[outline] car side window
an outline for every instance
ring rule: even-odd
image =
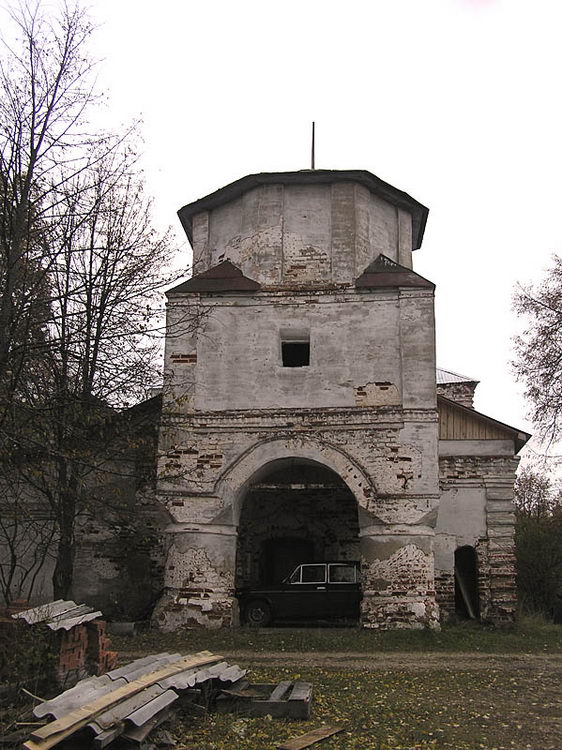
[[[300,583],[301,577],[301,566],[298,566],[293,572],[290,576],[289,579],[289,583],[293,584],[296,583]]]
[[[301,579],[302,583],[326,583],[326,565],[302,565],[302,577]]]
[[[352,565],[332,564],[334,565],[329,565],[329,579],[330,583],[356,583],[356,568]]]

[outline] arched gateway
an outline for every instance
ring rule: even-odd
[[[365,171],[309,171],[249,176],[179,210],[180,218],[193,247],[196,276],[169,291],[163,401],[159,446],[158,496],[172,518],[163,594],[154,614],[155,623],[167,630],[186,624],[217,628],[239,623],[235,586],[274,579],[296,561],[360,560],[362,585],[361,624],[373,628],[437,627],[436,580],[444,607],[454,607],[452,550],[463,533],[486,554],[489,572],[480,564],[481,580],[499,579],[512,555],[507,536],[498,534],[487,545],[485,512],[500,523],[514,464],[502,459],[488,469],[494,485],[476,488],[474,466],[456,475],[456,434],[446,434],[448,500],[440,515],[439,440],[434,339],[434,285],[412,271],[412,251],[421,245],[427,211],[420,203]],[[482,436],[479,418],[453,416],[447,424],[473,436]],[[487,431],[495,441],[493,450],[505,451],[505,426]],[[460,485],[472,510],[465,523],[462,509],[454,511]],[[500,611],[509,618],[511,604],[504,595]],[[441,566],[437,577],[434,571],[434,546]]]
[[[176,521],[168,529],[171,538],[166,577],[168,589],[157,610],[156,618],[166,630],[185,624],[216,627],[239,623],[239,615],[234,589],[253,584],[262,584],[288,574],[297,564],[325,560],[360,561],[363,596],[360,622],[369,627],[383,627],[393,620],[396,613],[407,614],[419,625],[435,625],[435,606],[431,596],[432,575],[432,529],[420,524],[386,522],[376,514],[378,494],[372,479],[344,450],[315,439],[273,439],[252,446],[228,466],[206,496],[200,495],[198,502],[211,510],[214,516],[203,523],[185,522],[185,504],[173,500],[168,509]],[[195,455],[176,446],[167,455],[170,486],[178,481],[179,457]],[[396,591],[403,596],[399,610],[396,605]],[[385,502],[381,500],[379,510],[385,516]],[[191,512],[193,497],[187,503]],[[402,589],[407,579],[408,591]]]

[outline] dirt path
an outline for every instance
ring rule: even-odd
[[[249,650],[225,650],[220,653],[230,661],[240,662],[242,666],[275,665],[305,666],[336,669],[421,671],[450,669],[466,671],[493,669],[505,671],[546,670],[562,673],[562,654],[497,654],[445,652],[387,652],[378,654],[354,652],[291,652],[287,651],[257,652]],[[138,652],[121,652],[119,662],[126,663],[147,654]]]
[[[227,654],[231,658],[253,664],[284,664],[351,669],[416,671],[434,669],[476,670],[495,669],[514,671],[545,668],[551,670],[562,671],[562,655],[532,654],[485,654],[463,653],[418,653],[406,652],[373,654],[369,653],[340,652],[336,653],[324,652],[303,653],[299,652],[279,652],[257,653],[249,651],[237,651]]]

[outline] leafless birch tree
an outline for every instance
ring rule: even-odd
[[[77,518],[91,507],[101,472],[130,473],[128,463],[121,468],[114,458],[123,452],[127,420],[115,418],[125,406],[145,396],[149,386],[159,379],[159,357],[163,286],[171,281],[166,269],[173,248],[169,234],[159,235],[151,226],[151,203],[144,193],[143,180],[137,164],[134,129],[121,136],[90,132],[88,116],[96,97],[87,45],[93,27],[78,5],[62,5],[57,17],[48,17],[39,3],[25,3],[11,14],[19,34],[14,42],[5,42],[0,68],[0,431],[2,457],[0,482],[6,489],[22,482],[35,497],[40,497],[52,520],[56,544],[53,582],[55,597],[68,596],[72,583]],[[33,533],[21,509],[17,516],[20,549],[26,533]],[[5,528],[3,544],[8,544],[14,525]],[[198,322],[185,320],[186,328]]]

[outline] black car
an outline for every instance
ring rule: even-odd
[[[354,562],[329,562],[325,563],[300,564],[281,584],[242,589],[236,592],[243,619],[249,624],[255,626],[264,626],[275,620],[315,620],[334,619],[357,620],[359,616],[359,606],[361,598],[361,591],[358,579],[358,564]]]

